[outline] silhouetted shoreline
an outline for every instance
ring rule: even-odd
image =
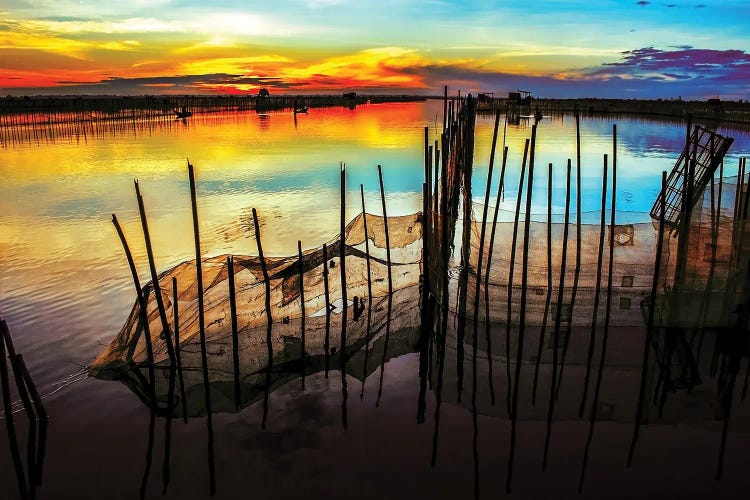
[[[120,114],[127,110],[148,111],[149,116],[174,116],[175,110],[185,109],[195,113],[257,110],[258,112],[292,110],[299,106],[308,108],[343,107],[354,109],[357,105],[402,102],[417,102],[444,97],[428,95],[386,95],[343,93],[334,95],[270,95],[263,97],[256,95],[153,95],[131,96],[103,95],[68,95],[6,96],[0,98],[0,116],[24,114],[80,113],[85,114]],[[621,99],[587,98],[565,99],[537,98],[515,103],[505,96],[496,98],[491,94],[479,94],[478,112],[493,112],[497,110],[525,115],[541,114],[552,115],[578,113],[584,116],[611,115],[624,115],[683,119],[689,115],[697,119],[713,121],[719,123],[750,124],[750,103],[744,101],[660,99]],[[14,120],[0,119],[0,126],[11,126],[17,124]]]

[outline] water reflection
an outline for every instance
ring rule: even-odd
[[[463,199],[443,208],[428,228],[445,241],[435,249],[433,284],[419,289],[419,246],[408,247],[422,237],[421,145],[425,110],[417,104],[374,117],[362,112],[330,110],[329,119],[300,118],[274,113],[264,129],[259,116],[218,117],[215,124],[194,121],[181,131],[147,140],[118,136],[105,146],[120,150],[113,157],[95,141],[72,148],[58,143],[45,152],[26,146],[8,149],[9,166],[0,173],[7,182],[0,203],[10,230],[3,237],[3,306],[20,320],[21,339],[39,362],[49,363],[46,385],[71,369],[60,358],[90,360],[120,327],[133,296],[115,233],[103,231],[103,213],[119,212],[127,235],[141,233],[130,189],[131,176],[138,176],[148,210],[157,269],[172,269],[161,290],[176,345],[179,325],[182,359],[171,363],[167,343],[160,343],[153,363],[143,363],[146,345],[135,343],[136,363],[122,365],[121,381],[143,401],[148,433],[142,495],[148,495],[153,462],[162,461],[162,487],[175,496],[198,487],[206,470],[181,458],[206,454],[204,432],[220,443],[206,484],[215,481],[220,495],[247,487],[247,481],[227,479],[228,461],[252,446],[252,463],[286,481],[292,470],[319,461],[353,461],[328,467],[321,491],[348,473],[388,462],[401,471],[386,477],[403,479],[406,469],[422,475],[430,456],[438,472],[428,478],[460,497],[498,493],[497,471],[514,462],[514,490],[548,493],[563,483],[576,489],[580,463],[564,468],[569,453],[579,457],[588,437],[570,423],[580,419],[580,398],[589,351],[595,259],[591,259],[600,227],[589,225],[569,243],[586,243],[576,315],[562,321],[567,299],[547,309],[551,273],[570,284],[574,268],[546,270],[543,222],[564,213],[566,174],[563,157],[572,153],[570,123],[545,118],[538,126],[537,165],[528,216],[520,215],[516,235],[528,228],[535,244],[527,250],[528,267],[519,247],[514,274],[507,271],[514,224],[499,224],[496,249],[487,251],[495,266],[486,273],[489,308],[470,314],[482,291],[476,269],[479,228],[470,193],[484,193],[491,120],[479,119],[473,175],[462,178]],[[669,422],[680,424],[670,443],[713,452],[725,444],[742,443],[743,406],[738,405],[739,339],[721,329],[703,329],[681,335],[667,332],[656,341],[654,362],[647,366],[648,418],[634,464],[650,463]],[[648,264],[625,260],[626,247],[614,250],[633,273],[616,274],[607,360],[602,371],[600,398],[585,407],[590,423],[598,423],[590,454],[612,469],[588,474],[586,483],[621,472],[629,441],[615,451],[598,449],[597,442],[611,443],[635,422],[644,340],[644,284],[652,278],[655,230],[642,209],[628,222],[621,211],[600,212],[601,152],[611,150],[611,128],[582,121],[584,151],[581,176],[569,196],[580,196],[593,221],[616,214],[618,223],[630,224]],[[407,215],[392,233],[407,238],[392,295],[386,288],[388,271],[383,219],[359,217],[348,231],[347,271],[359,281],[346,300],[338,283],[342,250],[332,236],[339,221],[339,168],[332,151],[348,158],[347,214],[364,212],[357,194],[376,201],[379,189],[374,163],[383,162],[389,216]],[[221,313],[206,321],[208,371],[196,339],[196,316],[190,293],[196,277],[184,173],[184,155],[197,165],[206,294]],[[618,200],[650,209],[654,168],[669,168],[675,159],[631,142],[620,123]],[[263,298],[262,273],[252,240],[262,232],[267,256],[294,255],[287,259],[268,259],[278,313],[266,324],[265,313],[241,316],[236,349],[230,331],[227,254],[231,254],[240,306]],[[505,196],[499,205],[512,220],[524,196],[520,157],[530,130],[509,128]],[[360,448],[385,457],[300,456],[330,444],[331,427],[345,429]],[[548,405],[532,401],[533,366],[539,365],[539,402],[554,401],[549,462],[553,480],[539,480]],[[520,289],[507,293],[509,276],[522,283],[522,267],[530,271],[525,341],[518,343]],[[564,323],[535,359],[542,320]],[[692,357],[705,385],[686,388],[680,372]],[[517,457],[505,456],[508,414],[517,422]],[[556,343],[567,350],[565,377],[552,367]],[[161,314],[153,303],[144,322],[160,332]],[[132,245],[145,283],[146,253],[141,242]],[[714,453],[693,471],[722,470]],[[302,299],[308,308],[303,348],[298,304]],[[366,297],[367,316],[354,314],[354,297]],[[326,133],[341,134],[341,143],[318,148]],[[372,253],[376,276],[368,289],[366,257]],[[261,491],[294,492],[293,486],[265,483]],[[723,206],[732,207],[735,184],[726,184]],[[172,419],[189,416],[189,440]],[[395,434],[414,447],[409,453],[390,441]],[[132,412],[132,397],[113,406],[124,413]],[[721,418],[728,440],[717,439],[716,415]],[[66,315],[75,328],[60,333],[60,315]],[[109,389],[88,381],[92,399]],[[716,272],[712,291],[726,278],[723,268]],[[349,310],[346,335],[342,331],[342,308]],[[697,446],[690,438],[698,432],[709,445]],[[559,223],[550,229],[558,242],[564,233]],[[306,243],[302,259],[294,253],[299,239]],[[461,458],[472,470],[451,470]],[[59,170],[37,163],[59,159]],[[361,405],[348,394],[359,385]],[[407,425],[415,414],[425,430]],[[136,331],[139,314],[131,315],[127,323]],[[378,430],[372,436],[357,434],[362,427]],[[557,245],[551,257],[559,263],[562,249]],[[495,170],[489,184],[499,186],[499,172]],[[164,416],[163,452],[158,444]],[[449,254],[455,238],[462,250]],[[560,467],[573,479],[561,482]],[[373,200],[368,211],[384,212]],[[700,247],[695,262],[707,262]],[[78,164],[64,153],[76,151]],[[609,485],[592,488],[602,495]],[[216,147],[212,140],[236,146]],[[267,433],[256,431],[265,421]]]

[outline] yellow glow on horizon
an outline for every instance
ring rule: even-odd
[[[295,61],[284,56],[276,55],[262,55],[264,56],[240,57],[232,57],[194,61],[182,63],[179,70],[181,74],[210,74],[214,73],[243,74],[247,73],[249,67],[257,65],[277,65],[283,63],[291,63]]]

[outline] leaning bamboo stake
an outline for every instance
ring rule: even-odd
[[[434,468],[436,464],[439,438],[440,420],[440,413],[442,402],[442,391],[444,374],[446,342],[447,337],[449,284],[448,279],[448,262],[449,258],[448,235],[447,198],[446,194],[448,189],[447,178],[448,137],[444,132],[441,136],[441,149],[442,155],[441,160],[440,193],[439,197],[440,207],[439,211],[441,215],[440,220],[440,293],[439,298],[441,311],[440,324],[440,343],[438,347],[438,369],[435,396],[434,428],[430,464]]]
[[[604,239],[606,223],[607,176],[608,172],[607,167],[607,155],[605,155],[604,160],[602,190],[602,197],[599,241],[596,274],[596,279],[591,330],[588,348],[587,365],[584,380],[584,386],[579,407],[579,417],[583,416],[587,399],[591,368],[595,347],[595,339],[597,324],[600,299],[601,285],[601,278],[603,262]]]
[[[329,273],[328,266],[327,244],[325,242],[322,247],[323,257],[323,279],[325,303],[325,323],[324,346],[324,374],[325,378],[328,378],[329,366],[330,361],[329,357],[330,337],[330,330],[331,308],[328,278]]]
[[[233,364],[234,396],[235,408],[238,412],[241,407],[240,369],[239,350],[239,343],[235,285],[234,266],[234,260],[232,256],[228,256],[226,262],[228,273],[229,299],[231,323],[232,335],[232,352]]]
[[[378,165],[378,170],[384,226],[385,236],[386,252],[388,279],[388,299],[386,325],[386,330],[384,342],[384,350],[381,365],[379,387],[375,406],[379,406],[380,400],[382,395],[382,391],[384,376],[384,367],[387,356],[390,333],[392,306],[392,297],[393,291],[389,234],[387,212],[385,195],[381,165]]]
[[[31,398],[33,403],[39,429],[36,449],[34,451],[33,456],[35,457],[33,470],[30,470],[30,486],[41,486],[43,475],[43,465],[45,456],[48,421],[48,415],[41,398],[21,354],[17,355],[18,366],[23,380]]]
[[[306,312],[305,310],[304,279],[304,265],[302,251],[301,241],[298,240],[299,285],[300,304],[301,316],[301,353],[302,375],[301,382],[302,390],[305,391],[305,350],[306,346],[305,327]]]
[[[430,224],[425,224],[429,210],[429,187],[427,183],[423,183],[423,220],[422,280],[420,294],[420,324],[419,353],[419,369],[418,373],[420,381],[417,410],[417,424],[424,423],[425,419],[427,379],[429,355],[428,351],[432,334],[432,328],[433,324],[429,309],[429,305],[431,301],[430,284],[430,271],[429,238],[428,229]],[[366,337],[369,342],[369,330]]]
[[[492,184],[492,178],[500,114],[498,110],[495,119],[493,137],[491,148],[489,161],[481,228],[480,235],[478,258],[476,270],[476,282],[474,302],[473,325],[474,346],[476,346],[478,332],[479,310],[479,306],[481,291],[484,249],[490,193]],[[489,318],[485,310],[485,315],[484,322],[487,330],[489,323]],[[488,347],[488,361],[491,366],[491,353]],[[476,352],[472,363],[476,364]],[[476,399],[473,393],[472,400]],[[472,391],[474,394],[474,381]],[[492,384],[492,380],[490,376],[490,384]],[[475,373],[472,378],[476,378]]]
[[[430,207],[431,201],[429,198],[431,191],[432,180],[431,177],[432,172],[431,163],[431,153],[429,143],[429,127],[424,127],[424,160],[425,182],[427,185],[426,201],[422,204]],[[426,210],[422,219],[427,215]],[[424,221],[422,225],[427,225]]]
[[[260,231],[256,209],[254,207],[252,211],[255,235],[258,254],[262,272],[265,291],[265,300],[266,322],[267,327],[266,334],[267,353],[266,382],[265,384],[266,388],[264,398],[264,408],[262,424],[262,428],[265,428],[268,411],[268,387],[270,383],[270,377],[273,366],[272,324],[273,320],[271,310],[271,293],[270,282],[266,263],[263,251]]]
[[[547,277],[547,291],[545,300],[545,304],[536,357],[532,392],[532,405],[535,406],[538,382],[539,369],[543,350],[543,346],[547,325],[552,292],[552,227],[552,163],[548,163],[548,170],[547,202],[547,229],[546,233]]]
[[[136,290],[139,307],[139,317],[142,324],[147,356],[147,366],[149,377],[149,393],[152,407],[156,404],[155,391],[155,379],[153,350],[147,313],[147,302],[144,296],[143,291],[129,246],[117,218],[115,214],[112,214],[112,221],[114,225],[124,249]],[[134,350],[138,340],[138,336],[136,336],[131,343],[131,350]]]
[[[173,277],[172,281],[173,297],[173,326],[175,338],[175,352],[180,388],[180,395],[182,407],[183,419],[184,423],[187,423],[188,418],[187,411],[187,404],[181,357],[179,331],[179,310],[178,293],[177,278]]]
[[[340,346],[340,366],[342,398],[342,424],[345,430],[348,428],[347,400],[348,399],[346,371],[347,317],[348,308],[347,293],[346,264],[346,166],[342,161],[340,171],[340,269],[342,304],[342,320]]]
[[[589,425],[589,431],[585,448],[581,473],[579,483],[579,494],[582,492],[587,465],[590,445],[592,441],[598,408],[599,397],[606,357],[611,307],[611,299],[613,271],[614,251],[614,239],[616,215],[616,155],[613,155],[612,172],[612,192],[610,214],[609,255],[608,267],[607,290],[604,325],[602,339],[602,345],[593,400],[592,403]],[[616,124],[613,128],[614,137],[616,138]]]
[[[506,476],[506,492],[511,493],[516,441],[518,399],[519,391],[525,332],[527,296],[528,280],[528,270],[531,208],[532,204],[533,192],[534,158],[537,125],[532,125],[531,148],[529,162],[528,177],[526,193],[526,199],[522,261],[521,301],[519,315],[518,346],[517,344],[511,412],[511,430],[508,466],[508,472]]]
[[[166,315],[158,274],[156,270],[155,262],[146,215],[142,196],[140,192],[139,184],[136,179],[134,182],[141,221],[146,247],[147,254],[152,281],[151,281],[162,325],[162,330],[170,359],[170,363],[175,363],[174,354],[171,338],[171,333]]]
[[[0,335],[0,385],[2,389],[4,411],[4,415],[10,448],[20,494],[22,499],[29,499],[29,490],[25,476],[13,415],[10,388],[10,384],[6,353],[5,335]],[[7,325],[4,320],[0,320],[0,327],[4,333],[7,329]]]
[[[443,133],[446,133],[447,120],[448,112],[448,88],[447,84],[444,88],[443,112],[443,128],[442,126]]]
[[[512,416],[511,409],[511,401],[512,381],[510,367],[510,341],[512,317],[512,301],[516,250],[519,219],[527,157],[530,143],[529,139],[526,139],[525,144],[521,171],[519,179],[519,187],[517,196],[510,258],[507,297],[506,330],[505,352],[506,356],[506,376],[507,380],[506,397],[506,402],[508,417]]]
[[[438,140],[435,140],[433,149],[434,155],[434,171],[433,175],[434,179],[434,187],[432,197],[433,206],[432,207],[432,211],[437,214],[439,211],[439,185],[440,153],[439,147]],[[433,228],[437,230],[438,219],[436,217],[433,221]]]
[[[508,148],[504,146],[501,170],[491,228],[488,252],[488,256],[486,270],[484,277],[484,282],[485,330],[485,338],[487,346],[488,370],[488,381],[492,407],[495,403],[495,395],[493,377],[493,371],[492,352],[490,330],[490,314],[489,305],[490,301],[489,292],[489,279],[491,269],[496,227],[499,208],[504,188],[504,180],[507,162]]]
[[[347,312],[348,308],[347,294],[346,271],[346,212],[345,208],[346,200],[346,175],[345,164],[341,163],[340,176],[341,180],[340,185],[340,234],[339,238],[340,247],[339,251],[340,255],[340,279],[342,299],[342,320],[341,349],[342,353],[345,349],[346,343]]]
[[[381,195],[381,200],[383,213],[384,227],[385,232],[386,254],[388,274],[388,291],[389,295],[393,293],[393,286],[391,264],[390,241],[389,237],[388,220],[386,206],[385,193],[383,183],[382,169],[381,165],[378,165],[378,171]]]
[[[556,399],[559,395],[559,392],[562,382],[571,333],[572,333],[572,323],[580,276],[581,260],[581,177],[580,154],[580,128],[578,115],[576,115],[576,155],[577,159],[576,172],[576,246],[575,250],[576,254],[575,266],[570,306],[570,321],[567,322],[561,362],[560,373],[556,389]],[[616,162],[616,125],[613,140],[613,167]]]
[[[197,205],[195,178],[193,165],[188,162],[188,172],[190,188],[193,225],[194,238],[198,304],[199,333],[201,353],[201,361],[207,419],[209,479],[210,493],[214,495],[216,488],[215,475],[214,445],[212,419],[212,412],[206,343],[204,297],[201,251]]]
[[[360,399],[363,399],[369,354],[369,347],[373,297],[372,292],[372,278],[370,257],[369,244],[369,237],[367,225],[367,214],[365,206],[365,200],[363,186],[361,183],[360,186],[363,224],[364,231],[367,276],[368,296],[368,311],[366,332],[365,359],[363,369],[362,382],[360,395]]]
[[[667,174],[665,170],[662,174],[662,188],[660,194],[660,212],[658,236],[651,293],[648,306],[647,332],[643,350],[640,386],[634,426],[634,432],[628,455],[627,466],[631,468],[636,445],[639,437],[644,405],[648,372],[649,354],[653,340],[656,304],[663,248],[665,208],[666,201],[667,179]]]
[[[542,470],[546,470],[552,429],[552,421],[554,413],[555,401],[555,391],[557,376],[557,368],[561,315],[564,297],[565,287],[565,281],[567,258],[567,247],[569,231],[570,200],[571,182],[571,161],[568,159],[566,171],[566,195],[565,210],[563,228],[563,239],[559,282],[555,320],[553,335],[553,349],[552,380],[549,388],[550,392],[547,415],[547,426],[544,449]]]

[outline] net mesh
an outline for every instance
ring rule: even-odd
[[[303,356],[298,256],[265,258],[270,284],[272,371],[269,375],[265,289],[260,259],[252,256],[234,256],[238,332],[237,345],[243,406],[287,380],[330,366],[363,379],[387,358],[417,350],[420,319],[423,240],[422,213],[388,218],[393,294],[388,314],[388,272],[384,218],[370,214],[357,216],[345,227],[348,315],[345,356],[341,355],[342,305],[339,240],[335,237],[326,244],[328,260],[324,262],[322,246],[302,253],[305,311],[305,365],[299,365]],[[732,278],[742,271],[733,257],[745,243],[744,231],[734,219],[737,178],[723,178],[694,209],[690,225],[687,264],[682,281],[675,281],[678,234],[665,229],[655,305],[655,327],[726,328],[737,322],[733,312],[742,300],[742,289]],[[472,322],[475,300],[479,300],[476,319],[487,326],[496,346],[491,349],[479,338],[480,350],[490,349],[492,357],[504,358],[505,337],[515,351],[520,319],[524,217],[515,226],[512,213],[501,213],[497,224],[486,223],[480,286],[476,288],[483,205],[473,204],[463,224],[470,224],[467,232],[458,219],[454,234],[468,239],[469,253],[456,251],[461,242],[455,242],[448,268],[441,271],[435,247],[441,234],[434,234],[429,249],[430,275],[449,278],[449,296],[440,300],[439,278],[430,283],[439,306],[447,307],[454,318],[447,334],[460,350],[473,342]],[[605,224],[600,277],[597,273],[600,231],[600,213],[588,212],[580,223],[580,257],[575,213],[569,219],[565,278],[560,311],[557,307],[565,226],[558,215],[549,225],[545,215],[532,215],[529,225],[526,308],[523,321],[529,338],[538,339],[546,327],[548,338],[557,320],[573,346],[586,341],[596,310],[600,327],[606,308],[610,224]],[[613,331],[624,331],[632,338],[643,339],[654,274],[659,225],[655,221],[615,224],[609,323]],[[214,411],[233,410],[234,359],[228,280],[227,255],[202,259],[208,368]],[[161,274],[159,281],[170,329],[174,331],[173,277],[178,286],[180,348],[189,414],[205,412],[202,373],[195,261],[187,261]],[[122,329],[89,369],[94,376],[121,379],[147,401],[142,374],[130,367],[148,364],[144,331],[137,301]],[[156,383],[157,401],[167,402],[170,362],[151,282],[144,287],[155,366],[160,368]],[[368,280],[365,225],[368,233],[372,298],[368,300]],[[327,319],[324,280],[327,266],[330,312]],[[528,345],[524,361],[535,361],[536,349]],[[571,362],[580,363],[586,348],[571,353]],[[513,231],[517,239],[510,287]],[[432,227],[441,228],[442,219],[436,215]],[[551,243],[551,266],[547,262],[548,238]],[[624,219],[637,222],[638,215],[630,213]],[[490,235],[494,228],[495,238],[490,249]],[[542,354],[549,358],[549,345]],[[639,359],[631,359],[634,370]]]

